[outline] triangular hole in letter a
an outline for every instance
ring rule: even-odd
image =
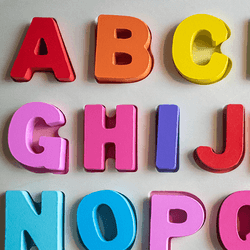
[[[43,38],[39,39],[39,40],[36,46],[35,51],[34,51],[36,55],[47,55],[48,53],[47,46],[44,39]]]

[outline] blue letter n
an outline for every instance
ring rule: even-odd
[[[6,219],[5,240],[5,250],[24,250],[28,249],[32,246],[31,244],[33,241],[39,250],[63,250],[63,235],[64,213],[64,193],[57,191],[46,191],[42,192],[41,204],[34,203],[28,192],[24,191],[6,191],[6,214],[5,221]]]

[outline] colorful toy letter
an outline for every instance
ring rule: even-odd
[[[63,243],[64,234],[63,236],[64,210],[64,193],[57,191],[48,191],[42,192],[42,200],[41,204],[35,204],[27,191],[7,191],[6,196],[5,235],[5,250],[28,250],[35,242],[35,244],[39,250],[47,250],[49,249],[60,250],[64,249]]]
[[[225,149],[223,153],[219,154],[215,153],[212,148],[202,146],[197,148],[194,152],[194,158],[197,164],[202,168],[208,171],[218,173],[222,173],[231,171],[238,167],[242,161],[244,157],[244,146],[245,142],[244,123],[244,106],[237,104],[231,104],[226,106],[224,110],[224,146]]]
[[[157,126],[157,134],[156,157],[156,167],[159,172],[177,172],[179,169],[179,119],[180,111],[178,106],[174,105],[159,105],[158,110],[157,121],[158,119]]]
[[[219,81],[229,73],[232,64],[230,59],[220,52],[220,45],[230,37],[230,30],[226,24],[221,20],[213,16],[205,14],[197,14],[187,18],[178,25],[173,38],[172,55],[176,67],[182,76],[191,82],[204,85],[213,83]],[[213,53],[209,62],[205,64],[195,64],[193,56],[193,44],[198,37],[204,40],[207,45],[215,48],[214,53]]]
[[[151,192],[151,214],[150,237],[150,250],[171,250],[171,238],[178,237],[187,236],[196,233],[202,226],[204,222],[205,218],[205,208],[202,202],[195,196],[191,194],[183,192],[166,192],[163,191],[159,192]]]
[[[75,80],[75,74],[66,50],[59,28],[55,19],[51,18],[47,18],[35,17],[32,21],[24,40],[21,48],[12,68],[11,72],[11,76],[15,81],[22,82],[29,81],[32,77],[34,72],[41,71],[45,72],[46,71],[54,72],[55,77],[58,81],[65,82],[71,82]]]
[[[124,250],[131,249],[136,237],[136,215],[135,210],[130,200],[123,195],[117,192],[109,190],[102,190],[85,196],[80,203],[77,212],[77,225],[79,234],[83,243],[88,250],[95,250],[99,249],[106,250],[114,249],[119,250]],[[104,216],[103,221],[105,230],[104,234],[100,229],[100,225],[98,221],[98,216]],[[109,233],[109,239],[105,238]],[[100,212],[103,208],[104,213]],[[107,232],[108,228],[110,232]]]
[[[85,108],[84,131],[84,166],[87,171],[105,171],[105,162],[106,158],[115,158],[116,162],[116,169],[121,172],[128,171],[137,171],[137,108],[132,105],[118,105],[116,111],[116,116],[108,119],[105,114],[105,107],[101,105],[86,105]],[[107,151],[105,156],[105,146]],[[115,143],[115,149],[113,148]]]
[[[57,130],[66,123],[66,121],[63,113],[59,109],[52,105],[40,102],[32,102],[24,105],[15,112],[10,122],[8,134],[8,142],[10,151],[16,160],[23,164],[27,169],[33,172],[51,172],[57,174],[66,174],[68,170],[67,154],[68,150],[68,141],[59,137]],[[53,131],[56,137],[45,137],[38,134],[39,138],[38,152],[35,152],[34,141],[35,127],[38,124]]]
[[[137,18],[127,16],[105,15],[100,15],[98,19],[97,32],[95,66],[95,74],[96,80],[100,83],[124,83],[135,82],[144,79],[151,72],[153,65],[153,59],[150,51],[151,35],[149,30],[146,24]]]
[[[223,202],[219,211],[218,222],[218,229],[221,242],[227,250],[245,250],[250,249],[250,240],[249,236],[250,228],[249,220],[250,202],[250,191],[239,191],[232,194],[226,198]]]

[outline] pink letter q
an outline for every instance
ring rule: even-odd
[[[250,233],[249,235],[250,229],[249,221],[250,199],[250,191],[239,191],[232,194],[225,199],[222,204],[219,212],[218,223],[219,234],[221,242],[226,249],[231,250],[245,250],[250,249]]]

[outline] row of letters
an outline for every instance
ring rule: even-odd
[[[147,77],[153,69],[153,56],[150,49],[151,43],[151,33],[147,25],[142,21],[136,18],[127,16],[107,15],[100,15],[98,18],[96,42],[95,61],[95,78],[100,83],[127,83],[139,81]],[[232,66],[232,62],[228,57],[221,53],[220,47],[223,42],[229,38],[231,32],[227,25],[220,19],[210,15],[204,14],[197,14],[187,18],[178,25],[173,38],[172,51],[172,58],[177,69],[182,76],[191,82],[204,85],[213,83],[221,80],[229,73]],[[32,77],[33,73],[39,71],[50,71],[54,73],[56,80],[64,82],[70,82],[76,79],[75,73],[60,32],[59,28],[55,19],[36,17],[32,21],[11,71],[11,77],[16,81],[20,82],[29,81]],[[204,61],[196,58],[193,47],[196,47],[196,39],[202,39],[208,49],[211,45],[214,49],[212,56]]]
[[[28,192],[24,191],[6,191],[6,215],[5,250],[23,250],[35,243],[39,250],[45,250],[49,249],[58,250],[64,249],[64,209],[65,197],[63,193],[59,191],[48,191],[42,192],[41,204],[34,203]],[[77,222],[78,234],[82,242],[86,249],[93,250],[101,249],[106,250],[114,249],[119,250],[124,250],[131,249],[135,241],[137,229],[137,225],[136,212],[132,202],[124,195],[115,191],[107,190],[103,190],[89,194],[82,199],[78,207],[76,217]],[[194,234],[202,227],[205,222],[206,212],[205,206],[200,199],[192,194],[184,192],[167,192],[163,191],[157,192],[151,192],[150,203],[151,201],[150,235],[150,250],[171,250],[171,238],[186,236]],[[239,191],[232,194],[225,199],[221,205],[218,216],[218,235],[223,246],[229,250],[244,250],[249,249],[249,239],[248,234],[249,226],[244,221],[248,221],[246,211],[249,211],[250,203],[250,191]]]
[[[8,142],[10,151],[16,160],[23,164],[26,169],[35,172],[50,172],[60,174],[66,174],[68,171],[68,157],[70,157],[68,146],[68,140],[58,136],[58,129],[66,123],[66,119],[62,111],[50,104],[39,102],[32,102],[24,105],[15,112],[10,123],[8,133]],[[137,171],[137,111],[137,107],[133,105],[118,105],[116,109],[116,115],[112,117],[107,117],[105,113],[105,107],[101,105],[86,105],[84,113],[84,167],[86,171],[99,172],[105,170],[105,160],[113,157],[116,161],[116,169],[121,172],[133,172]],[[245,114],[244,107],[239,104],[228,104],[224,110],[224,151],[220,154],[215,153],[213,149],[209,147],[198,147],[194,152],[194,158],[197,164],[204,169],[211,172],[221,173],[228,172],[238,167],[244,158],[245,144]],[[177,105],[159,105],[156,118],[157,129],[156,148],[156,167],[159,172],[176,172],[179,168],[179,127],[180,111]]]

